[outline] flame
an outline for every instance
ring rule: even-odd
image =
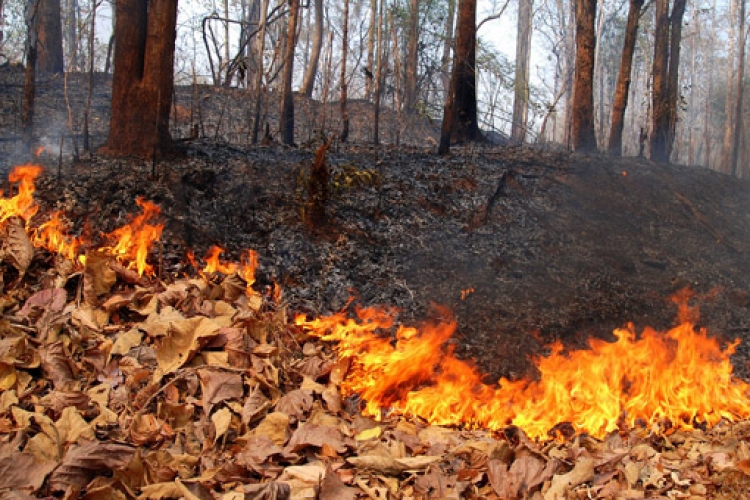
[[[252,287],[256,280],[255,273],[258,267],[258,253],[253,250],[248,250],[243,255],[241,260],[242,264],[239,269],[239,273],[241,277],[246,283],[246,294],[249,296],[256,294]],[[280,295],[275,293],[273,297],[277,298],[281,296]]]
[[[738,343],[733,343],[722,349],[718,341],[688,320],[663,334],[647,327],[639,337],[631,326],[615,330],[616,342],[591,339],[588,349],[565,353],[560,343],[553,345],[549,355],[535,360],[541,377],[537,380],[500,380],[498,384],[487,385],[474,365],[455,356],[453,346],[447,343],[457,327],[452,318],[427,324],[419,329],[401,326],[394,329],[393,311],[377,308],[356,309],[356,319],[342,313],[309,321],[298,315],[296,323],[322,339],[335,342],[338,355],[350,361],[349,372],[341,387],[344,395],[358,394],[365,403],[364,414],[377,417],[388,411],[418,417],[437,425],[465,425],[496,430],[511,424],[520,427],[532,438],[547,438],[559,423],[569,423],[576,431],[602,437],[626,424],[631,427],[644,423],[659,425],[668,422],[674,428],[689,428],[695,423],[714,425],[722,419],[750,418],[749,385],[733,377],[730,357]],[[680,305],[682,320],[696,311]]]
[[[151,224],[152,220],[159,216],[161,212],[160,207],[152,202],[139,197],[136,201],[137,205],[142,209],[142,213],[134,217],[131,222],[105,235],[105,238],[113,242],[112,246],[100,248],[101,250],[114,256],[120,261],[126,263],[129,268],[135,268],[140,276],[144,274],[153,274],[153,267],[146,262],[150,248],[160,237],[163,229],[163,224]]]
[[[35,158],[36,157],[42,156],[40,155],[45,152],[45,150],[44,146],[38,146],[35,151],[34,154]]]
[[[42,167],[35,165],[25,165],[15,167],[10,173],[8,178],[11,183],[19,183],[17,194],[11,198],[7,199],[0,199],[0,223],[4,223],[8,219],[15,216],[23,218],[26,222],[37,213],[38,207],[35,203],[33,196],[35,191],[34,180],[42,173]]]
[[[32,240],[33,245],[38,248],[45,248],[50,251],[58,254],[69,260],[73,261],[77,260],[81,242],[78,238],[68,236],[66,224],[62,217],[62,211],[57,211],[53,213],[48,221],[40,225],[33,233]]]
[[[238,270],[238,265],[233,262],[222,262],[219,257],[225,250],[217,246],[212,246],[204,258],[206,264],[202,271],[205,274],[210,274],[215,272],[219,272],[226,275],[234,274]]]

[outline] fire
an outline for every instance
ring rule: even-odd
[[[8,219],[15,216],[23,218],[27,223],[36,214],[38,207],[35,203],[33,196],[35,189],[34,181],[42,173],[42,167],[35,165],[22,165],[14,168],[10,173],[8,178],[11,183],[19,183],[18,188],[18,193],[10,199],[0,199],[0,223],[4,223]]]
[[[127,263],[128,267],[137,269],[138,275],[153,274],[153,267],[146,262],[151,246],[160,238],[163,228],[163,224],[150,224],[153,220],[161,214],[160,206],[142,198],[138,198],[136,202],[143,212],[134,217],[131,222],[105,235],[105,238],[112,242],[112,246],[104,247],[100,250],[112,255],[122,262]]]
[[[34,246],[38,248],[44,248],[65,258],[72,261],[76,261],[80,256],[78,255],[81,244],[78,238],[68,236],[66,224],[62,218],[62,212],[56,210],[47,222],[41,224],[34,232],[32,239]]]
[[[297,317],[296,323],[323,340],[336,341],[338,355],[351,363],[341,389],[345,395],[358,394],[365,403],[364,413],[377,417],[388,411],[418,417],[437,425],[466,425],[497,430],[512,424],[520,427],[532,438],[546,438],[559,423],[569,423],[577,431],[601,437],[625,425],[632,427],[641,424],[660,425],[666,423],[677,428],[686,428],[695,423],[716,424],[722,419],[750,418],[749,385],[733,377],[730,357],[738,343],[723,347],[703,330],[697,330],[686,312],[696,313],[682,304],[681,324],[665,333],[646,328],[639,337],[631,326],[614,331],[617,341],[591,340],[589,349],[565,353],[561,345],[553,345],[550,354],[535,361],[541,377],[537,380],[501,380],[495,385],[486,384],[473,364],[457,358],[448,342],[457,325],[451,318],[425,325],[419,329],[400,326],[395,329],[392,311],[375,308],[357,309],[355,319],[343,313],[310,321]]]
[[[239,269],[239,274],[246,283],[246,292],[247,296],[255,294],[255,292],[252,287],[256,280],[255,273],[258,267],[258,255],[256,251],[248,250],[243,256],[241,260],[242,264]],[[280,290],[274,290],[274,299],[280,299]],[[276,300],[277,304],[280,300]]]
[[[212,246],[204,258],[206,264],[202,271],[205,274],[210,274],[215,272],[219,272],[226,275],[234,274],[238,270],[238,265],[234,262],[222,262],[219,257],[224,251],[223,249],[217,246]]]

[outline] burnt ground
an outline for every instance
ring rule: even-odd
[[[701,309],[701,325],[725,339],[743,338],[734,362],[739,375],[748,378],[750,330],[750,183],[697,167],[664,166],[637,159],[616,159],[529,148],[487,147],[456,148],[449,158],[433,155],[436,126],[422,120],[400,123],[392,113],[384,113],[386,141],[394,141],[397,129],[404,146],[368,146],[371,109],[367,103],[354,103],[354,145],[334,145],[327,157],[332,173],[332,198],[328,206],[329,225],[314,235],[305,223],[307,177],[321,133],[335,128],[335,107],[298,101],[299,147],[246,146],[247,100],[241,91],[202,89],[199,97],[188,87],[177,96],[187,107],[199,102],[204,139],[181,142],[184,156],[156,163],[67,155],[59,166],[57,153],[47,152],[37,160],[49,168],[39,184],[40,220],[52,209],[64,209],[76,232],[89,231],[92,237],[122,224],[129,213],[136,212],[135,197],[143,196],[161,204],[166,225],[159,254],[164,281],[172,274],[191,271],[184,265],[187,248],[200,255],[213,243],[227,248],[227,257],[237,259],[243,249],[256,249],[260,255],[260,284],[280,283],[292,310],[316,314],[340,309],[353,294],[362,305],[380,304],[399,307],[404,323],[427,319],[435,303],[449,307],[458,319],[459,333],[454,340],[459,356],[475,360],[488,377],[525,375],[531,371],[529,358],[544,352],[545,346],[558,338],[569,348],[583,347],[590,336],[610,338],[612,329],[633,321],[639,331],[645,324],[665,329],[674,323],[676,309],[668,297],[678,290],[690,286]],[[3,85],[4,170],[23,159],[12,150],[17,132],[11,120],[20,101],[20,86]],[[64,122],[65,106],[61,84],[53,82],[41,87],[40,104],[44,126]],[[105,138],[107,84],[95,88],[94,143]],[[60,128],[49,127],[46,142],[58,145]],[[72,104],[75,114],[82,106],[79,94]],[[189,122],[174,134],[183,137]]]

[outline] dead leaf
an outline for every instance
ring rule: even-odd
[[[347,450],[347,446],[339,429],[334,427],[319,425],[308,423],[303,423],[296,429],[288,443],[286,450],[290,452],[295,453],[308,447],[316,447],[320,448],[325,444],[329,445],[341,455]]]
[[[325,476],[320,485],[320,494],[318,498],[320,500],[353,500],[357,497],[358,489],[346,486],[339,477],[333,470],[329,464],[325,471]]]
[[[266,484],[246,485],[243,488],[243,492],[254,500],[289,500],[291,496],[291,488],[289,484],[281,482],[274,481]]]
[[[83,277],[83,295],[85,303],[92,306],[99,306],[99,297],[108,293],[117,280],[117,276],[114,270],[111,269],[109,265],[112,259],[110,256],[97,250],[88,250],[85,255],[86,262]]]
[[[0,484],[3,488],[19,490],[29,494],[34,494],[40,489],[45,479],[56,466],[55,462],[38,463],[34,456],[30,453],[22,452],[13,449],[12,443],[4,443],[0,445]]]
[[[221,327],[206,317],[196,317],[188,319],[184,319],[167,322],[165,334],[156,339],[155,347],[159,368],[154,376],[157,380],[167,374],[174,372],[190,360],[210,338],[216,335]]]
[[[51,380],[56,389],[64,390],[70,384],[75,382],[74,371],[72,365],[73,362],[62,341],[58,341],[41,346],[40,352],[42,369],[47,379]]]
[[[204,409],[209,412],[212,407],[218,403],[228,400],[240,400],[243,394],[243,383],[241,374],[206,368],[197,370],[200,379],[202,394],[202,401]]]
[[[310,392],[302,389],[297,389],[289,392],[280,398],[276,405],[276,410],[280,411],[297,420],[303,419],[311,409],[313,404],[313,399]]]
[[[287,441],[289,433],[289,418],[286,414],[279,412],[274,412],[267,415],[258,425],[254,430],[254,435],[266,437],[278,446],[283,446]]]
[[[6,221],[3,228],[5,233],[0,241],[2,248],[0,248],[0,255],[4,261],[8,261],[11,265],[17,269],[22,278],[31,263],[34,255],[34,248],[28,237],[23,223],[21,219],[17,217],[12,217]]]
[[[243,406],[242,415],[242,422],[247,425],[253,422],[262,416],[271,406],[271,401],[262,393],[259,384],[247,398]]]
[[[50,478],[49,483],[52,491],[65,491],[71,486],[82,488],[88,484],[96,475],[126,466],[135,453],[135,448],[127,444],[91,441],[72,446],[65,455],[61,464],[55,469]]]
[[[591,481],[594,477],[594,470],[595,460],[588,456],[582,456],[577,460],[573,469],[566,474],[559,474],[554,476],[550,487],[544,494],[544,500],[562,500],[568,497],[567,493],[577,486],[586,482]]]

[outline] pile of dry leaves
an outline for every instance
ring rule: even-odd
[[[35,248],[20,217],[4,222],[0,239],[3,279],[0,336],[0,498],[40,498],[131,499],[306,499],[529,498],[549,500],[568,498],[741,498],[750,488],[750,422],[722,423],[712,429],[654,433],[650,428],[622,429],[600,441],[581,434],[563,441],[533,442],[517,427],[499,433],[432,426],[398,415],[385,415],[380,422],[358,415],[356,398],[342,399],[338,388],[347,375],[348,360],[338,360],[326,345],[290,322],[278,289],[253,290],[252,281],[235,273],[203,273],[196,277],[174,276],[170,279],[144,278],[109,254],[90,248],[79,262]]]

